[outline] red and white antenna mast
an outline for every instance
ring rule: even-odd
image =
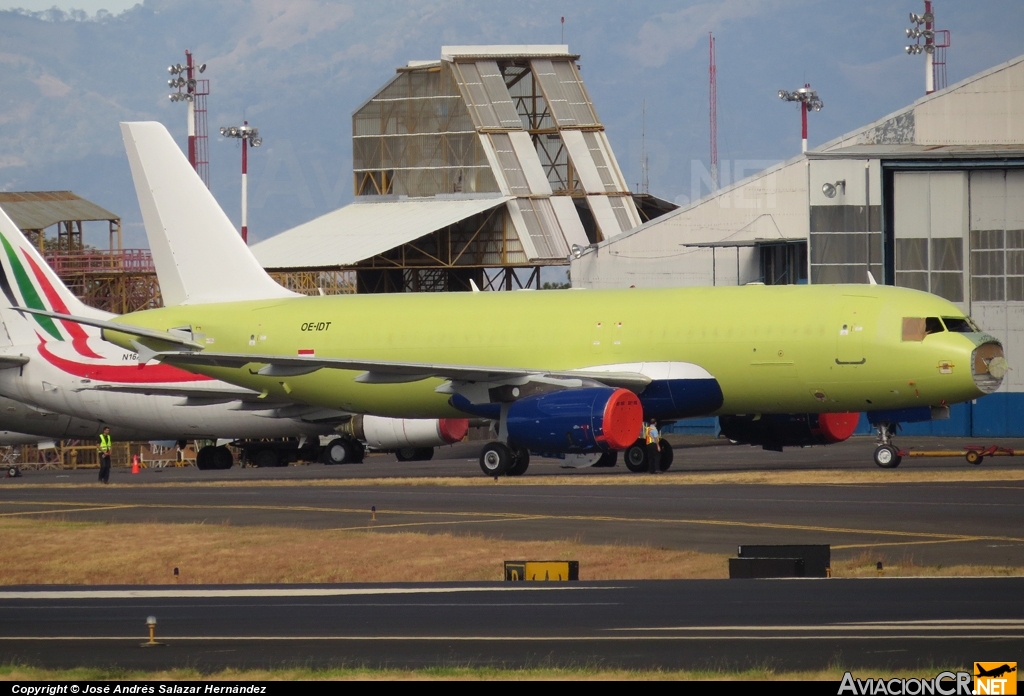
[[[186,101],[188,108],[187,118],[188,134],[188,160],[209,188],[208,132],[207,127],[207,109],[206,98],[209,94],[209,79],[197,79],[198,75],[205,72],[206,64],[196,64],[190,51],[185,50],[186,60],[185,66],[179,63],[169,66],[168,71],[173,77],[168,82],[168,86],[178,90],[169,95],[171,102]]]
[[[717,73],[715,49],[715,42],[713,35],[709,32],[709,110],[710,132],[710,170],[713,190],[717,190],[719,185],[717,138]]]
[[[932,0],[924,0],[925,11],[923,15],[910,13],[910,21],[914,26],[906,30],[906,38],[915,39],[915,43],[905,47],[906,52],[910,55],[925,53],[926,71],[926,94],[930,94],[935,91],[946,87],[946,68],[945,49],[951,45],[951,38],[949,30],[935,30],[935,18]]]

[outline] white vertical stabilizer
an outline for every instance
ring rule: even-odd
[[[276,284],[258,263],[230,221],[163,125],[156,122],[120,123],[147,235],[160,283],[164,306],[292,297],[298,295]]]

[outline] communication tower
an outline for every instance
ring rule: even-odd
[[[719,185],[717,139],[717,73],[715,47],[715,39],[709,32],[709,110],[710,132],[710,170],[713,190],[717,190]]]

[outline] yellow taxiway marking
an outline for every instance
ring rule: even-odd
[[[1004,541],[1024,543],[1024,538],[993,535],[971,535],[877,529],[868,529],[762,522],[704,519],[629,517],[590,515],[533,514],[486,511],[378,510],[376,515],[445,517],[454,518],[478,518],[459,523],[482,523],[486,521],[536,520],[655,524],[691,525],[817,532],[836,534],[887,536],[922,540],[914,543],[924,543],[932,539],[936,543],[959,541]],[[293,512],[311,512],[366,515],[369,511],[364,508],[339,508],[304,506],[241,505],[221,504],[199,505],[167,504],[126,504],[117,506],[104,506],[108,509],[163,509],[186,510],[239,510]],[[417,522],[393,523],[404,527],[433,526],[458,523],[452,519],[446,522]],[[5,501],[4,504],[51,505],[59,507],[62,503],[17,501]],[[356,530],[387,528],[389,526],[368,524],[350,528]],[[20,513],[6,513],[19,515],[48,514],[47,511],[37,512],[28,511]],[[104,509],[103,504],[97,502],[95,507],[81,509],[85,511]],[[58,512],[75,512],[75,509],[63,509]],[[888,545],[902,545],[910,542],[895,542]],[[335,531],[345,531],[343,527]],[[89,503],[76,503],[80,506]]]
[[[979,536],[974,536],[970,537],[959,537],[946,539],[915,541],[888,542],[865,544],[855,544],[831,545],[831,550],[884,547],[884,546],[890,546],[923,545],[967,542],[989,540],[989,537]]]
[[[160,639],[168,642],[201,641],[217,642],[264,641],[288,642],[292,641],[399,642],[544,642],[644,642],[667,641],[679,642],[704,641],[814,641],[827,640],[874,641],[913,640],[1018,639],[1024,637],[1024,632],[1012,633],[975,633],[873,634],[851,633],[840,635],[824,632],[807,634],[781,633],[766,635],[762,632],[726,635],[691,633],[684,634],[572,635],[538,635],[534,636],[512,635],[390,635],[270,636],[249,635],[227,636],[193,636],[161,635]],[[116,636],[29,636],[0,636],[1,642],[88,641],[131,641],[137,645],[143,635]]]
[[[415,527],[440,526],[463,524],[479,524],[509,521],[525,521],[545,518],[544,516],[532,515],[521,515],[523,516],[504,517],[493,519],[446,521],[421,522],[398,523],[379,525],[371,522],[363,526],[332,528],[327,528],[322,531],[374,531],[382,529]]]
[[[136,505],[126,504],[121,505],[99,505],[90,507],[68,508],[63,508],[51,510],[38,510],[0,513],[0,517],[23,516],[27,515],[48,514],[57,514],[77,512],[87,512],[103,510],[133,508]],[[37,503],[40,505],[59,505],[59,503]]]
[[[965,467],[961,469],[885,470],[844,470],[822,469],[767,471],[712,472],[673,471],[661,476],[645,475],[579,475],[561,474],[503,479],[499,482],[480,476],[445,476],[425,478],[413,477],[340,479],[330,478],[306,479],[243,480],[142,482],[142,486],[152,489],[157,488],[348,487],[482,487],[591,486],[597,487],[612,486],[746,485],[801,486],[889,486],[901,484],[950,483],[1024,483],[1024,468],[1002,468],[979,469]],[[17,483],[17,489],[99,489],[98,483]],[[128,484],[111,484],[110,489],[118,489]]]

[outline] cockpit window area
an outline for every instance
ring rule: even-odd
[[[974,322],[968,317],[943,317],[942,320],[947,330],[951,332],[960,333],[978,333],[981,331]]]
[[[918,318],[912,317],[907,317],[903,319],[902,341],[923,341],[927,335],[945,331],[942,321],[937,317]]]

